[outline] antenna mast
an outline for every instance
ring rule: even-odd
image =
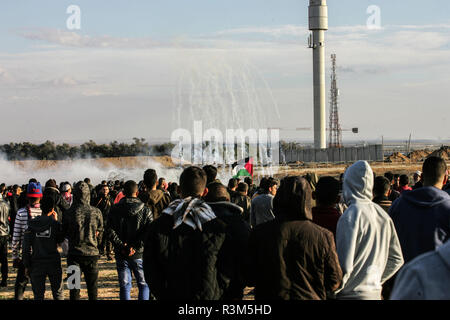
[[[331,57],[332,62],[331,83],[330,107],[329,128],[329,148],[343,148],[342,141],[342,130],[339,122],[338,107],[338,102],[339,90],[337,87],[336,59],[336,54],[332,54]]]

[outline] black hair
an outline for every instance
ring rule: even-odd
[[[429,186],[434,185],[440,182],[439,180],[444,176],[447,170],[447,166],[443,158],[433,156],[426,159],[423,164],[422,171],[423,180],[425,184]]]
[[[252,177],[245,177],[244,180],[244,182],[248,184],[248,186],[251,186],[253,184],[253,180]]]
[[[153,187],[156,183],[158,179],[156,171],[153,169],[147,169],[144,173],[143,180],[144,178],[144,183],[147,187],[148,188],[153,188]]]
[[[390,184],[392,182],[394,178],[394,174],[391,172],[389,171],[385,173],[384,176],[385,177],[389,180]]]
[[[231,178],[230,180],[229,178],[228,187],[230,190],[238,186],[238,179],[234,178]]]
[[[124,189],[123,192],[126,197],[130,197],[135,193],[138,191],[138,187],[136,182],[132,180],[127,180],[124,185]]]
[[[227,190],[227,189],[222,183],[218,182],[213,182],[208,185],[208,192],[204,199],[205,201],[209,202],[230,201],[230,196]]]
[[[379,197],[385,195],[387,191],[391,188],[391,183],[389,179],[383,176],[377,176],[374,181],[373,193],[374,197]]]
[[[90,178],[85,178],[84,181],[85,183],[90,184],[91,182]]]
[[[43,197],[41,201],[40,202],[40,207],[42,211],[42,215],[46,215],[53,210],[55,206],[55,202],[53,198],[54,197]]]
[[[249,187],[247,183],[243,182],[240,182],[238,185],[236,190],[239,192],[248,192]]]
[[[409,177],[407,175],[404,174],[400,175],[400,177],[399,182],[401,186],[407,186],[409,183]]]
[[[207,179],[206,185],[212,182],[216,179],[217,175],[217,171],[218,172],[216,167],[212,165],[207,165],[203,167],[203,169],[206,175]]]
[[[184,169],[180,177],[180,186],[181,192],[183,197],[194,196],[201,196],[206,186],[207,180],[207,176],[205,172],[201,167],[191,166],[185,169]]]
[[[340,190],[340,184],[338,180],[333,177],[329,176],[324,176],[319,179],[316,186],[315,193],[317,204],[325,205],[326,206],[330,206],[335,204]]]

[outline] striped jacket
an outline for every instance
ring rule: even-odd
[[[41,210],[39,204],[30,207],[26,206],[18,210],[15,221],[13,233],[12,244],[12,254],[13,260],[20,258],[21,252],[25,231],[27,227],[29,215],[31,216],[31,219],[41,215]],[[28,207],[30,211],[28,214]]]

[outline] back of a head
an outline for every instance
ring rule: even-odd
[[[89,204],[90,200],[90,189],[87,183],[83,181],[79,181],[79,182],[75,184],[73,191],[74,202],[76,203],[78,202],[84,204]]]
[[[90,178],[85,178],[84,181],[85,183],[90,184],[91,182]]]
[[[57,185],[55,180],[54,179],[50,179],[46,182],[45,187],[46,188],[57,188]]]
[[[143,177],[145,185],[149,188],[153,188],[155,185],[158,179],[156,171],[153,169],[148,169],[144,172],[144,176]]]
[[[240,182],[238,185],[236,190],[239,192],[244,193],[248,192],[249,186],[246,182]]]
[[[339,194],[340,188],[340,184],[338,180],[330,176],[326,176],[320,178],[317,183],[315,191],[315,195],[316,201],[318,205],[329,206],[335,205]]]
[[[138,186],[136,182],[132,180],[127,180],[124,185],[123,194],[127,197],[132,197],[138,190]]]
[[[407,175],[403,174],[401,176],[400,174],[399,182],[401,186],[407,186],[409,183],[409,177]]]
[[[248,186],[251,186],[253,184],[253,180],[252,177],[245,177],[244,180],[245,184],[246,182]]]
[[[423,164],[422,170],[422,174],[424,186],[434,186],[442,181],[447,171],[447,166],[444,159],[437,157],[433,156],[426,159]]]
[[[235,178],[231,178],[230,180],[229,178],[228,188],[231,189],[236,188],[238,184],[238,180]]]
[[[180,177],[180,188],[183,198],[191,196],[196,197],[201,197],[205,189],[207,182],[207,177],[205,172],[201,167],[192,166],[183,170],[183,171]]]
[[[45,197],[41,200],[40,205],[40,207],[42,211],[42,215],[44,215],[44,216],[51,212],[54,208],[55,206],[55,202],[53,198],[51,197]]]
[[[38,181],[34,178],[30,178],[32,179],[29,179],[28,183],[37,183]]]
[[[343,189],[343,196],[346,203],[348,204],[353,201],[368,201],[372,202],[373,194],[373,184],[374,180],[373,173],[372,169],[367,161],[359,160],[350,166],[346,171],[344,176]]]
[[[394,174],[393,173],[389,171],[390,172],[386,172],[384,175],[384,177],[385,177],[389,180],[390,184],[392,182],[394,178]]]
[[[211,165],[207,165],[203,167],[203,169],[205,173],[207,178],[207,182],[206,183],[208,184],[212,182],[216,179],[217,175],[217,169],[215,166]]]
[[[273,200],[274,215],[275,214],[277,218],[284,220],[312,220],[312,192],[310,184],[306,179],[299,176],[288,176],[282,180],[279,188]]]
[[[204,198],[205,201],[209,202],[230,201],[230,196],[226,187],[222,184],[218,182],[215,182],[208,184],[208,192],[206,196]]]
[[[391,187],[391,183],[388,178],[387,178],[383,176],[377,176],[374,181],[373,193],[374,197],[380,197],[386,194]]]

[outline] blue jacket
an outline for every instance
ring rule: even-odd
[[[389,211],[395,226],[400,242],[405,262],[408,262],[419,255],[436,249],[450,238],[450,195],[439,189],[431,186],[427,186],[410,191],[405,191],[392,205]]]

